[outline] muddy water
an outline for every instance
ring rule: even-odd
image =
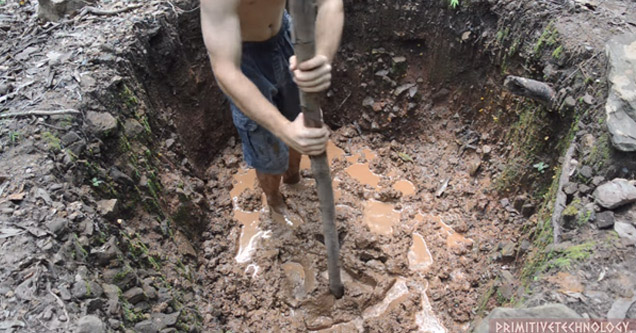
[[[372,272],[349,274],[346,260],[342,273],[347,293],[343,299],[356,304],[347,306],[348,315],[338,315],[335,309],[339,303],[326,292],[327,273],[324,264],[324,247],[302,249],[307,240],[298,239],[304,230],[312,226],[306,224],[308,215],[283,217],[270,214],[265,205],[254,211],[243,211],[239,204],[240,197],[247,190],[255,190],[258,186],[254,170],[240,169],[233,177],[231,194],[233,201],[233,218],[241,224],[241,231],[236,243],[236,262],[247,265],[245,274],[256,280],[264,278],[267,270],[277,267],[284,281],[281,286],[283,294],[292,308],[290,330],[321,332],[361,332],[375,320],[384,320],[399,312],[408,317],[400,320],[410,320],[422,332],[447,332],[433,311],[427,295],[430,283],[423,277],[434,263],[434,257],[428,247],[428,240],[443,239],[445,251],[472,245],[472,240],[464,237],[444,222],[445,217],[418,212],[420,208],[407,200],[420,192],[416,184],[405,178],[404,173],[390,166],[382,175],[373,172],[370,165],[379,155],[365,146],[350,148],[351,155],[330,142],[328,146],[328,155],[332,163],[339,165],[332,173],[337,212],[341,215],[350,217],[345,222],[355,228],[366,228],[370,234],[390,238],[392,243],[406,242],[403,252],[390,254],[394,256],[404,255],[407,260],[408,271],[398,274]],[[283,195],[301,205],[293,206],[303,210],[306,198],[316,185],[312,178],[303,178],[299,184],[282,186]],[[359,193],[365,192],[377,193],[390,190],[401,193],[401,197],[382,201],[376,200],[377,196],[370,195],[368,199],[362,199]],[[259,261],[263,254],[281,251],[294,253],[277,263]],[[310,169],[310,160],[303,155],[300,169]],[[462,271],[453,271],[451,279],[461,281],[464,277]],[[367,265],[383,265],[378,260],[370,260]],[[433,225],[432,229],[422,232],[422,225]],[[404,304],[414,304],[406,315]],[[361,185],[365,190],[356,190]]]

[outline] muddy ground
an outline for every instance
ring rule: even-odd
[[[346,1],[347,24],[334,75],[334,85],[324,100],[326,121],[334,131],[329,145],[346,294],[338,301],[327,292],[326,261],[316,194],[307,160],[303,160],[302,183],[282,188],[293,217],[270,216],[252,174],[242,163],[240,144],[229,121],[228,106],[215,84],[199,34],[197,1],[134,3],[98,2],[103,8],[130,8],[112,15],[81,11],[52,24],[38,19],[35,0],[0,4],[7,14],[0,14],[0,74],[0,165],[0,226],[1,236],[0,331],[273,332],[464,332],[495,306],[529,306],[551,302],[563,303],[591,317],[604,318],[614,303],[634,296],[634,246],[589,221],[564,231],[561,244],[551,246],[552,230],[543,223],[552,211],[554,187],[565,150],[574,143],[578,162],[567,203],[589,204],[592,187],[615,177],[636,178],[633,156],[618,153],[609,146],[602,119],[606,90],[603,45],[610,35],[634,30],[634,4],[626,1],[581,2],[577,1],[472,1],[452,10],[446,2],[414,2]],[[508,73],[549,81],[564,100],[570,96],[576,104],[554,110],[506,92],[500,84]],[[633,217],[633,204],[616,213]],[[635,318],[636,309],[627,305],[625,316]]]

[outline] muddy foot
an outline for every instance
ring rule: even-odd
[[[300,172],[297,172],[293,174],[289,174],[285,173],[283,176],[283,183],[291,185],[299,183],[301,178],[300,177]]]
[[[299,226],[303,221],[301,217],[296,213],[288,209],[286,206],[281,209],[281,207],[275,208],[269,205],[270,216],[274,222],[295,227]]]

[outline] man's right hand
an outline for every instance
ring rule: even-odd
[[[281,131],[281,139],[291,148],[302,154],[309,155],[319,155],[325,151],[330,132],[328,127],[324,123],[322,128],[313,128],[305,127],[304,122],[304,117],[302,113],[300,113],[297,118]]]

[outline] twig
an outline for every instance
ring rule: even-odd
[[[0,96],[0,103],[2,103],[7,100],[7,99],[16,95],[20,92],[21,89],[26,87],[36,82],[34,81],[36,80],[31,80],[33,81],[29,81],[17,87],[14,92],[8,94],[3,96]]]
[[[341,108],[349,98],[352,94],[351,90],[349,93],[343,100],[339,105],[336,110],[340,110]]]
[[[80,111],[73,109],[64,109],[60,110],[53,110],[49,111],[45,110],[35,110],[23,112],[19,112],[5,113],[0,114],[0,118],[18,117],[27,116],[49,116],[53,115],[72,114],[79,114]]]
[[[559,178],[559,182],[557,190],[553,214],[552,213],[551,221],[553,229],[553,240],[554,244],[559,243],[561,234],[559,222],[563,211],[564,211],[567,198],[567,196],[563,190],[563,188],[569,181],[569,175],[571,167],[571,161],[576,145],[576,140],[573,139],[565,155],[561,170],[561,174]]]
[[[87,13],[89,13],[95,15],[114,15],[135,9],[139,8],[143,6],[143,4],[136,4],[124,8],[109,10],[102,9],[90,6],[87,6],[82,9],[82,16]]]

